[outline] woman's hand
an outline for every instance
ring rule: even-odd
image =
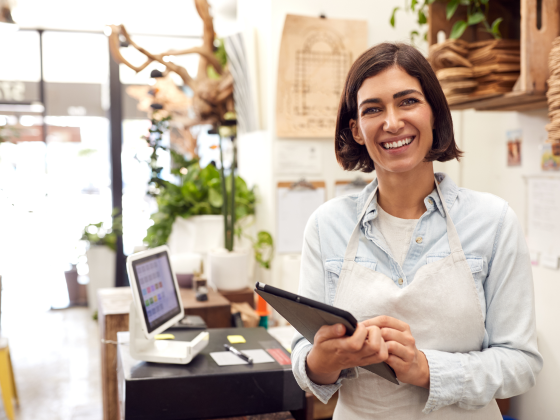
[[[367,327],[360,322],[352,337],[344,336],[345,328],[341,323],[330,326],[324,326],[319,329],[314,338],[314,345],[307,357],[307,375],[315,383],[322,385],[335,383],[342,370],[353,367],[379,363],[386,360],[388,356],[388,349],[382,337],[380,328],[374,325]]]
[[[419,351],[416,347],[414,338],[411,333],[409,325],[402,321],[388,316],[379,316],[363,322],[364,326],[370,328],[374,326],[381,329],[381,334],[386,344],[389,354],[388,358],[384,361],[393,368],[399,381],[425,388],[429,388],[430,380],[430,373],[427,359],[423,352]]]

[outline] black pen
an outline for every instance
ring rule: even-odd
[[[227,344],[224,344],[224,346],[227,350],[231,352],[240,358],[245,361],[249,364],[253,364],[253,359],[241,353],[240,351],[233,347]]]

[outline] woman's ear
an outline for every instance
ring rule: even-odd
[[[357,121],[353,119],[351,119],[349,123],[349,126],[352,133],[354,140],[359,144],[364,146],[365,142],[361,135]]]

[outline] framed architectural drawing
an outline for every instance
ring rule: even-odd
[[[347,73],[355,59],[367,49],[367,21],[331,19],[292,15],[287,15],[284,26],[281,43],[278,68],[276,120],[277,126],[277,136],[287,138],[332,138],[334,134],[336,117],[340,99]]]

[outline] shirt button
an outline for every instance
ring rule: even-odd
[[[428,198],[428,203],[431,205],[435,204],[434,203],[432,198]]]
[[[401,285],[403,284],[403,279],[401,278],[398,279],[398,284]]]
[[[417,237],[415,241],[417,242],[415,243],[421,244],[423,240],[423,238],[421,237]]]

